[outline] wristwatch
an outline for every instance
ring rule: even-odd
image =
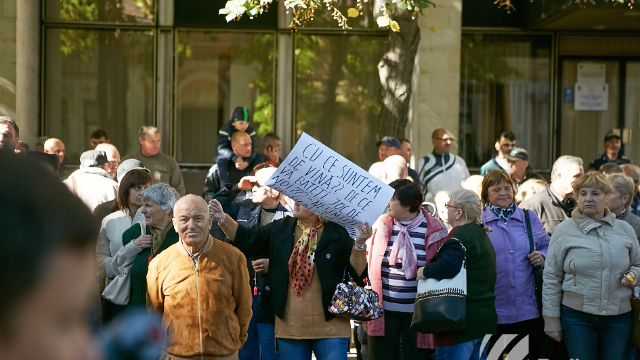
[[[359,244],[355,242],[354,243],[354,247],[356,247],[356,248],[361,250],[366,248],[366,243],[360,244]]]

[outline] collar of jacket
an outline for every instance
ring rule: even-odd
[[[209,234],[204,247],[201,253],[200,252],[201,255],[209,251],[213,246],[214,240],[213,242],[213,237]],[[182,242],[182,239],[179,239],[178,244],[176,244],[180,250],[181,253],[186,256],[190,256],[189,255],[185,249],[180,243]]]
[[[293,251],[293,247],[298,239],[295,238],[295,231],[297,220],[297,218],[291,217],[291,221],[275,222],[273,223],[275,226],[271,233],[276,235],[277,241],[281,242],[289,252]],[[316,248],[316,253],[336,241],[340,239],[334,227],[334,223],[329,221],[324,223],[321,229],[320,239]]]
[[[481,216],[482,223],[488,223],[488,222],[500,220],[500,218],[486,205]],[[514,219],[519,221],[524,224],[525,222],[523,209],[516,205],[516,209],[512,215],[509,219]],[[498,221],[503,224],[505,222]]]
[[[70,177],[75,177],[82,174],[93,174],[102,176],[106,178],[111,179],[107,171],[100,167],[84,167],[75,171]]]
[[[429,214],[426,210],[421,208],[420,210],[426,220],[427,224],[427,231],[425,235],[425,239],[429,239],[427,245],[430,245],[446,237],[447,233],[446,227],[439,221]],[[393,228],[393,219],[385,213],[381,218],[381,222],[386,226],[386,234],[388,240],[391,236]],[[430,236],[430,235],[444,230],[443,236]]]
[[[572,213],[572,219],[577,225],[581,230],[585,234],[594,229],[606,224],[612,227],[615,220],[615,214],[611,213],[609,209],[605,207],[604,213],[604,217],[598,220],[594,220],[588,217],[582,212],[580,208],[576,207]]]

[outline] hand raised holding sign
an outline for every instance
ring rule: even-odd
[[[238,184],[238,188],[242,191],[246,190],[250,190],[253,188],[254,184],[258,183],[258,179],[254,176],[246,176],[242,178],[241,178]]]
[[[358,226],[358,229],[360,233],[356,239],[355,240],[356,244],[361,245],[365,243],[367,239],[369,239],[372,235],[372,229],[368,222],[367,223],[366,221],[364,226]]]
[[[222,205],[216,200],[212,198],[209,202],[209,213],[212,218],[219,223],[221,223],[225,220],[226,216],[226,214],[223,209]]]

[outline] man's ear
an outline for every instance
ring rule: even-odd
[[[500,145],[499,141],[496,141],[495,146],[496,151],[499,151],[500,149]]]
[[[140,137],[138,139],[139,141],[139,143],[141,146],[144,141],[144,139]]]

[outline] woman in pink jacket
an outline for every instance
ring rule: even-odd
[[[370,360],[393,360],[399,358],[401,339],[404,359],[426,360],[434,351],[433,335],[420,333],[410,328],[417,288],[417,269],[424,266],[435,254],[447,235],[446,227],[422,208],[422,192],[411,180],[395,180],[389,185],[396,190],[387,207],[387,213],[381,216],[373,226],[373,236],[367,241],[369,274],[372,288],[377,292],[382,301],[380,303],[384,310],[384,317],[365,323],[365,329],[368,334]]]

